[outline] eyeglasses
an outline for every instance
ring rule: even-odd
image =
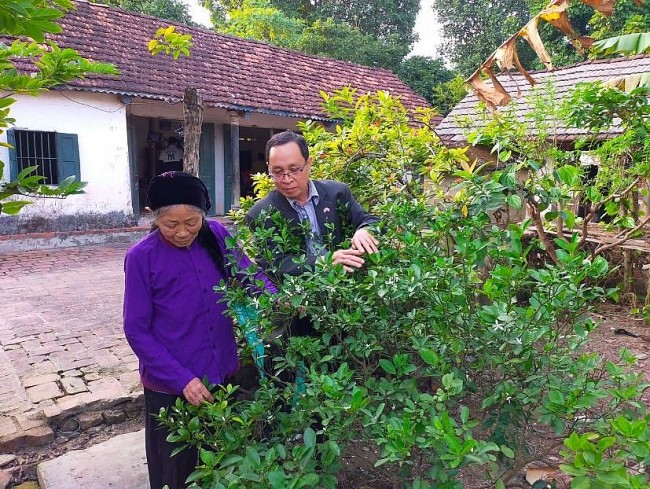
[[[281,170],[269,172],[270,177],[275,181],[280,181],[284,179],[284,177],[288,177],[291,179],[295,179],[298,175],[302,173],[307,166],[308,162],[306,162],[302,167],[298,169],[294,169],[286,171],[279,171]]]

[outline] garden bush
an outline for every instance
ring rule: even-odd
[[[383,219],[376,230],[381,251],[368,257],[364,268],[351,274],[331,265],[331,254],[297,277],[284,277],[280,294],[249,299],[236,282],[251,271],[234,269],[231,283],[217,287],[234,311],[243,306],[256,309],[259,319],[240,328],[243,345],[249,328],[255,327],[268,355],[254,390],[235,385],[212,386],[216,401],[196,407],[179,402],[159,419],[174,431],[170,439],[200,447],[200,465],[191,477],[195,488],[334,488],[353,471],[362,474],[355,487],[458,488],[468,473],[483,487],[506,487],[528,462],[565,452],[564,471],[574,477],[574,488],[648,487],[643,465],[649,463],[648,416],[638,397],[646,386],[641,375],[630,370],[635,358],[623,351],[617,364],[581,350],[595,326],[587,312],[612,292],[598,285],[610,268],[603,257],[592,257],[581,250],[576,237],[555,241],[557,261],[532,267],[527,257],[542,246],[525,234],[530,222],[500,226],[490,223],[490,212],[513,200],[492,174],[475,171],[462,150],[444,149],[430,126],[431,112],[408,114],[398,100],[385,93],[359,95],[349,89],[325,98],[325,106],[340,123],[331,133],[315,122],[301,126],[314,154],[313,177],[344,180],[366,208]],[[253,203],[249,198],[234,216],[240,225],[237,237],[252,257],[267,257],[269,240],[290,251],[296,240],[276,217],[274,230],[244,227],[243,214]],[[312,337],[273,336],[294,314],[309,315],[318,334]],[[453,175],[458,185],[451,194],[442,194],[436,185],[441,175]],[[258,197],[273,187],[267,176],[256,175]],[[344,469],[354,454],[354,469]]]

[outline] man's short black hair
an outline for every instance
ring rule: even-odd
[[[267,141],[265,155],[267,164],[269,160],[269,155],[271,148],[294,142],[299,146],[302,155],[306,162],[309,158],[309,149],[306,140],[302,135],[290,130],[286,130],[286,131],[275,134]]]

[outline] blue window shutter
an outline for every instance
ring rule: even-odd
[[[80,164],[78,142],[78,138],[76,134],[71,134],[57,133],[56,136],[57,161],[59,182],[63,181],[64,179],[74,175],[77,181],[80,181]]]
[[[15,179],[19,172],[18,168],[17,159],[17,155],[15,147],[15,134],[14,130],[7,130],[7,142],[12,146],[8,148],[9,152],[9,165],[10,163],[9,171],[8,180]]]

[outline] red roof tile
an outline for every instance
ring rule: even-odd
[[[520,73],[514,74],[501,73],[497,77],[512,98],[517,118],[523,121],[523,117],[530,109],[526,100],[527,96],[537,87],[544,89],[549,81],[555,86],[558,103],[567,97],[572,89],[578,82],[605,81],[638,73],[650,72],[650,55],[639,56],[589,61],[551,71],[530,72],[538,84],[533,88]],[[481,125],[478,106],[478,99],[474,93],[470,92],[445,118],[436,128],[436,132],[443,140],[453,144],[466,143],[465,130],[459,125],[459,119],[468,117],[472,122],[473,129]],[[557,127],[556,134],[557,139],[572,140],[581,135],[586,134],[587,130],[579,128],[565,127]],[[617,133],[615,128],[609,132]],[[489,79],[486,83],[491,86]]]
[[[77,49],[83,56],[97,61],[110,62],[118,66],[121,72],[120,77],[94,76],[68,84],[76,89],[103,91],[171,101],[181,100],[185,88],[192,86],[200,91],[208,107],[217,107],[306,118],[327,119],[321,108],[320,90],[330,93],[345,86],[357,88],[363,93],[384,90],[401,97],[403,104],[410,109],[429,105],[426,100],[415,93],[392,72],[321,57],[317,57],[263,43],[215,33],[208,29],[175,24],[149,16],[131,13],[123,10],[76,0],[77,11],[70,12],[60,21],[65,32],[52,37],[60,46]],[[147,50],[147,44],[159,27],[177,25],[176,31],[194,37],[190,57],[183,56],[176,60],[164,55],[151,56]]]

